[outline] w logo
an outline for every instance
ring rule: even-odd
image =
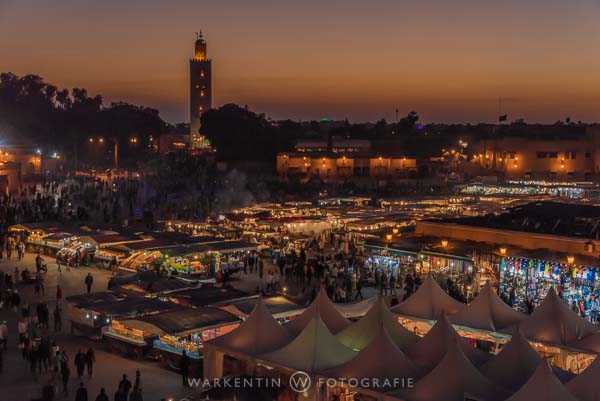
[[[294,391],[298,393],[303,393],[307,391],[311,386],[311,378],[307,372],[301,371],[296,371],[290,376],[289,381],[290,388]]]

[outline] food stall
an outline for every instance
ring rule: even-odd
[[[77,264],[84,264],[84,261],[89,260],[90,256],[96,249],[96,244],[92,243],[87,237],[73,237],[62,242],[63,246],[56,253],[56,258],[63,264],[71,266],[75,266]],[[50,236],[46,237],[48,242],[48,238],[53,237],[51,234]]]
[[[191,360],[191,375],[202,376],[202,357],[203,343],[209,340],[228,333],[238,327],[242,320],[238,317],[222,309],[211,307],[205,308],[188,309],[141,318],[144,322],[159,328],[165,333],[160,335],[153,342],[154,351],[158,354],[163,367],[170,369],[178,370],[180,358],[184,349]]]
[[[285,323],[293,319],[304,311],[305,307],[298,304],[290,300],[283,296],[274,296],[272,297],[264,297],[263,300],[266,307],[276,320],[281,323]],[[249,316],[256,305],[258,297],[249,298],[233,301],[221,307],[223,309],[245,320]]]
[[[181,309],[120,320],[112,319],[110,326],[104,327],[102,337],[111,343],[112,348],[139,359],[146,355],[152,350],[152,355],[157,357],[161,360],[164,367],[177,369],[183,349],[194,362],[195,368],[201,367],[202,347],[203,342],[220,335],[227,333],[237,327],[241,321],[238,317],[218,308],[205,307],[207,308],[195,308]]]
[[[152,263],[154,261],[162,258],[162,252],[155,250],[143,250],[132,253],[129,257],[119,263],[119,269],[135,272],[145,270],[149,270]]]
[[[152,299],[141,296],[136,296],[117,291],[107,291],[89,294],[85,294],[70,296],[66,298],[66,314],[69,318],[71,323],[71,330],[80,332],[91,338],[100,338],[102,328],[110,324],[113,319],[130,318],[143,314],[155,313],[180,307],[176,304],[157,299]]]

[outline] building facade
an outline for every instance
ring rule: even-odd
[[[470,163],[501,175],[508,179],[517,180],[577,181],[592,180],[597,177],[600,172],[600,129],[596,127],[589,127],[584,134],[569,134],[567,127],[564,135],[552,138],[524,137],[509,137],[481,140],[476,143],[471,158]]]
[[[205,148],[209,146],[207,139],[201,134],[201,114],[212,107],[212,62],[207,56],[207,44],[200,31],[195,42],[195,51],[194,56],[190,61],[190,147],[193,149]]]
[[[371,142],[367,140],[335,139],[329,143],[323,140],[310,140],[300,141],[296,144],[294,152],[277,154],[277,170],[279,178],[284,181],[294,180],[305,182],[316,179],[328,183],[335,183],[369,181],[376,179],[385,180],[411,178],[417,171],[417,159],[400,156],[382,156],[373,154]]]

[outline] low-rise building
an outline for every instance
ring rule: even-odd
[[[340,139],[334,139],[329,142],[325,140],[307,140],[298,142],[293,152],[277,154],[277,170],[280,180],[292,180],[307,181],[317,179],[327,183],[350,182],[374,178],[387,180],[409,178],[417,173],[417,163],[416,159],[398,155],[376,155],[372,150],[372,145],[370,140]]]

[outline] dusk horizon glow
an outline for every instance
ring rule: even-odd
[[[499,110],[498,99],[503,98],[501,112],[509,114],[509,122],[522,117],[528,122],[552,123],[569,117],[574,121],[600,121],[597,104],[600,100],[600,55],[595,50],[600,39],[600,2],[593,0],[534,0],[523,4],[515,0],[502,2],[461,0],[450,3],[432,0],[399,2],[381,0],[369,3],[354,1],[283,3],[228,1],[214,2],[183,0],[172,3],[157,1],[131,1],[126,4],[111,0],[100,3],[57,1],[45,4],[31,0],[0,0],[0,35],[11,40],[0,41],[0,71],[40,75],[49,83],[66,88],[83,87],[91,94],[102,94],[105,102],[124,101],[158,109],[164,119],[172,123],[189,121],[188,59],[193,55],[194,32],[202,29],[208,44],[208,55],[213,61],[213,106],[234,102],[275,119],[309,120],[324,117],[360,121],[395,120],[395,109],[399,109],[400,117],[415,109],[424,122],[496,122]],[[22,21],[29,21],[24,31]]]

